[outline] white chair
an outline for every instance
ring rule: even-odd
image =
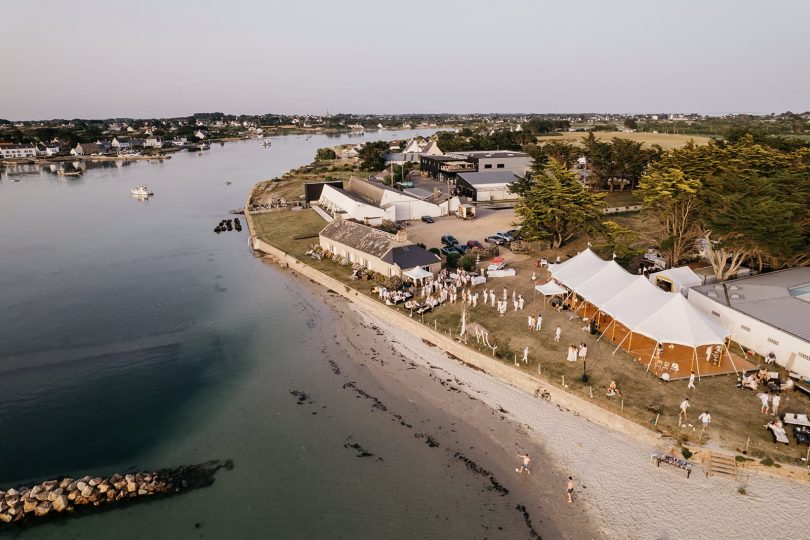
[[[670,371],[677,373],[679,370],[679,364],[675,362],[672,362],[670,366]]]
[[[547,259],[543,258],[541,258],[540,261],[540,267],[548,267],[548,263]]]

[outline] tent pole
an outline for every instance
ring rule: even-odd
[[[650,369],[652,363],[658,346],[658,342],[656,341],[648,364],[645,373],[648,373]]]
[[[628,331],[628,335],[627,333],[622,340],[621,340],[612,354],[615,355],[615,354],[619,349],[627,337],[631,335],[632,332]],[[615,326],[614,328],[614,334],[615,332]]]
[[[612,320],[611,323],[609,323],[608,327],[602,332],[600,332],[600,334],[596,341],[598,342],[604,336],[608,329],[615,321]]]
[[[725,343],[723,346],[725,349],[727,355],[735,371],[735,374],[739,375],[739,371],[738,371],[731,355],[729,349]]]
[[[699,367],[699,361],[697,355],[697,348],[693,346],[694,361],[695,369],[696,367],[698,378],[698,382],[699,380],[700,382],[701,378]]]
[[[632,345],[632,340],[633,334],[632,330],[628,329],[630,333],[630,338],[628,343],[628,347],[627,351],[630,352]]]

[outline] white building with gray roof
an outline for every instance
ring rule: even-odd
[[[810,378],[810,268],[793,268],[724,282],[694,287],[687,300],[694,306],[711,315],[730,331],[732,340],[764,356],[774,352],[778,364],[806,378]]]

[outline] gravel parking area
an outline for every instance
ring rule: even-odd
[[[465,243],[469,240],[477,240],[483,243],[484,238],[499,231],[504,231],[514,228],[516,217],[513,209],[509,208],[497,210],[486,208],[478,207],[478,217],[472,220],[465,221],[453,216],[448,216],[435,219],[435,223],[430,224],[419,221],[413,221],[407,229],[409,240],[418,243],[423,243],[427,248],[436,247],[442,247],[440,239],[443,235],[451,234],[457,238],[461,243]],[[527,255],[516,255],[506,248],[501,248],[501,254],[508,261],[516,261],[526,259]]]

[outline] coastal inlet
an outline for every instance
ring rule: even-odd
[[[239,218],[232,219],[221,220],[218,225],[214,228],[214,232],[218,234],[228,231],[236,230],[237,232],[241,232],[242,226]]]
[[[30,487],[11,488],[6,491],[0,490],[0,522],[13,525],[26,526],[41,522],[45,519],[51,519],[74,515],[102,506],[121,505],[127,502],[139,502],[151,497],[171,495],[212,485],[218,470],[222,468],[229,470],[233,469],[233,462],[229,460],[223,462],[216,460],[200,464],[148,472],[141,472],[123,475],[115,474],[107,478],[86,476],[79,479],[67,478],[60,480],[49,480]]]

